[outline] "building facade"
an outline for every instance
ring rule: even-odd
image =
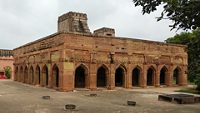
[[[118,37],[115,36],[115,30],[110,28],[102,28],[94,31],[94,33],[91,33],[87,24],[87,15],[80,13],[70,12],[59,17],[58,22],[58,32],[30,43],[24,45],[14,49],[14,60],[15,76],[13,80],[29,84],[52,88],[61,91],[71,91],[77,88],[87,88],[93,90],[100,88],[114,89],[116,87],[132,88],[136,87],[140,87],[144,88],[149,86],[160,87],[160,86],[187,85],[187,47],[183,45],[166,44],[166,43],[151,41],[128,38]]]
[[[10,77],[11,75],[11,79],[13,79],[14,72],[13,74],[14,70],[13,72],[14,68],[13,64],[14,62],[13,54],[12,50],[10,50],[0,49],[0,78],[1,78],[5,77],[5,73],[6,69],[9,69],[11,74]]]

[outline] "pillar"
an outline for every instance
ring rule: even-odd
[[[110,67],[108,79],[108,88],[109,90],[113,90],[115,87],[115,65],[114,64],[110,64]]]
[[[88,85],[89,87],[88,88],[92,90],[98,89],[97,88],[97,71],[96,64],[92,63],[91,63],[89,67],[89,78],[86,83],[89,82]]]
[[[65,62],[63,63],[62,63],[60,74],[60,87],[61,85],[60,90],[63,91],[73,91],[74,89],[75,84],[74,81],[75,81],[74,78],[75,80],[74,76],[75,78],[74,73],[75,75],[74,71],[75,73],[75,67],[74,63],[70,62]]]
[[[173,85],[173,75],[174,71],[173,73],[174,69],[173,71],[173,66],[172,64],[169,68],[168,73],[167,86],[169,86],[169,87]]]
[[[125,84],[126,84],[125,88],[132,88],[132,71],[131,64],[128,64],[127,70],[127,74],[125,76],[126,80],[125,78]]]
[[[158,66],[156,70],[155,69],[154,79],[155,77],[154,81],[154,85],[155,87],[159,87],[160,85],[160,68]]]
[[[147,86],[147,82],[146,84],[147,78],[147,65],[145,63],[143,66],[143,70],[140,77],[140,87],[146,88]]]

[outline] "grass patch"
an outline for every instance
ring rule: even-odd
[[[196,94],[200,94],[200,92],[195,89],[197,88],[184,88],[182,89],[174,91],[176,92],[180,92],[187,93]]]

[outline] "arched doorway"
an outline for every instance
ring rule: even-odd
[[[165,67],[163,67],[160,72],[160,85],[166,85],[166,81],[167,73],[167,68]]]
[[[40,84],[41,80],[41,76],[40,67],[38,65],[36,68],[36,73],[37,81],[36,81],[38,85]]]
[[[137,66],[132,72],[132,86],[139,86],[140,84],[139,85],[140,77],[140,70]]]
[[[86,86],[86,77],[88,73],[87,74],[87,69],[84,65],[80,65],[82,66],[77,67],[75,71],[75,88],[85,88]]]
[[[97,87],[106,87],[107,85],[107,75],[108,71],[107,68],[106,68],[103,66],[101,66],[97,71]]]
[[[148,69],[147,74],[147,86],[153,86],[154,84],[154,78],[155,72],[153,68],[152,67]]]
[[[45,65],[42,70],[42,82],[43,80],[42,85],[47,86],[49,85],[48,78],[49,80],[48,67]]]
[[[28,83],[28,67],[26,65],[24,72],[24,83]]]
[[[179,85],[180,84],[180,80],[179,77],[180,79],[181,69],[177,67],[173,72],[173,84],[175,85]]]
[[[118,67],[116,70],[115,75],[115,86],[118,87],[124,87],[125,79],[125,71],[122,67]]]
[[[53,86],[58,88],[59,86],[59,69],[57,65],[54,65],[53,68]]]
[[[29,83],[32,84],[34,83],[34,71],[32,65],[30,68],[29,74],[30,80],[29,78]]]
[[[15,67],[15,81],[18,81],[18,67]]]
[[[23,71],[23,67],[20,67],[20,75],[17,77],[19,77],[18,81],[23,82],[24,80],[23,75],[24,75]]]

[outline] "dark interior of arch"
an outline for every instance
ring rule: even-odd
[[[152,68],[149,68],[147,74],[147,85],[149,86],[153,86],[153,80],[154,72]]]
[[[123,69],[119,67],[119,68],[116,69],[115,76],[115,86],[119,87],[123,87],[124,82],[123,84],[124,78],[124,70]]]
[[[53,70],[53,75],[55,79],[55,86],[58,87],[59,87],[59,70],[57,66],[55,66]]]
[[[106,87],[106,69],[104,67],[100,67],[97,72],[97,87]]]
[[[36,67],[36,74],[38,77],[38,84],[40,84],[40,80],[41,82],[40,78],[41,80],[40,76],[41,78],[40,68],[39,67]]]
[[[31,76],[31,81],[29,82],[33,83],[34,81],[34,76],[33,67],[31,67],[30,70],[30,75],[31,73],[30,78]]]
[[[75,88],[85,88],[85,73],[86,73],[85,69],[81,66],[80,66],[76,69],[75,74]]]
[[[135,68],[132,72],[132,86],[139,86],[139,82],[140,70],[137,68]]]
[[[179,78],[178,80],[179,76],[180,73],[178,68],[176,68],[173,73],[173,84],[179,84]]]
[[[164,68],[162,68],[160,72],[160,85],[166,85],[166,81],[165,83],[166,79],[165,81],[166,75],[167,70]]]
[[[43,72],[45,77],[45,85],[48,86],[48,81],[49,77],[48,73],[48,69],[45,65]]]
[[[28,68],[26,66],[24,74],[24,82],[27,83],[28,83]]]

